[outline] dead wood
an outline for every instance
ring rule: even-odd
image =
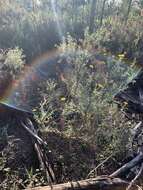
[[[28,188],[27,190],[61,190],[127,190],[125,189],[129,186],[129,182],[122,180],[118,178],[114,178],[105,176],[101,176],[99,177],[75,182],[70,182],[62,184],[55,185],[51,186],[40,187],[32,188]],[[140,188],[138,186],[134,185],[129,189],[132,190],[139,190]]]
[[[135,184],[136,181],[140,176],[143,170],[143,162],[138,173],[133,180],[132,180],[127,188],[127,190],[130,190],[133,184]]]
[[[50,184],[55,182],[56,180],[54,172],[52,166],[51,162],[48,158],[48,156],[45,150],[47,145],[47,143],[42,140],[38,135],[36,130],[33,124],[29,118],[28,119],[27,117],[25,122],[27,122],[25,125],[23,121],[21,121],[21,123],[22,125],[31,136],[34,147],[37,154],[37,155],[41,168],[43,171],[44,176],[46,176],[47,182]]]
[[[136,157],[129,162],[124,165],[116,171],[109,176],[114,177],[115,177],[119,176],[125,172],[129,170],[137,165],[142,161],[143,161],[143,154],[141,151]]]

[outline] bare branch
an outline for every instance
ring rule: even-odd
[[[140,176],[143,170],[143,162],[141,166],[141,167],[138,173],[135,177],[131,182],[127,188],[127,190],[131,190],[131,188],[133,185],[133,183],[134,185],[136,181]],[[140,188],[139,190],[141,190]]]
[[[116,177],[125,172],[129,170],[137,165],[142,161],[143,161],[143,154],[141,151],[136,157],[129,162],[124,165],[116,171],[109,176],[114,177]]]
[[[109,160],[112,156],[111,154],[109,157],[108,157],[95,168],[89,172],[89,175],[88,173],[87,178],[89,178],[92,173],[93,173],[100,167]]]

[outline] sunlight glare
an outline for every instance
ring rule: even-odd
[[[59,14],[58,16],[57,11],[55,5],[55,0],[51,0],[52,9],[55,19],[57,26],[59,36],[62,42],[66,41],[65,40],[63,32],[61,26],[59,22]]]

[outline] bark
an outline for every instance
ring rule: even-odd
[[[126,190],[127,186],[128,188],[129,183],[125,181],[118,178],[114,178],[105,176],[101,176],[99,177],[75,182],[72,182],[61,184],[51,186],[39,187],[35,188],[31,188],[31,190]],[[130,190],[138,190],[139,188],[138,186],[134,185],[133,185]],[[29,189],[26,190],[30,190],[30,187]]]
[[[127,12],[125,19],[126,23],[128,19],[128,17],[130,13],[132,2],[132,0],[129,0],[127,11]]]
[[[89,31],[92,33],[94,30],[94,25],[95,13],[97,0],[92,0],[91,5],[90,17],[89,26]]]
[[[107,0],[104,0],[103,3],[101,12],[100,23],[100,28],[102,26],[104,14],[105,6],[105,4]]]

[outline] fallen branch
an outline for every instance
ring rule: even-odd
[[[31,120],[27,118],[26,121],[25,119],[26,125],[21,119],[21,124],[27,132],[31,135],[33,144],[40,164],[40,166],[44,174],[44,176],[46,176],[47,181],[49,184],[54,183],[56,182],[56,178],[52,167],[51,160],[48,156],[46,152],[45,153],[45,149],[47,145],[47,143],[42,140],[38,135],[36,130],[35,130],[34,126],[31,121]]]
[[[136,157],[129,162],[124,165],[116,171],[109,176],[111,177],[115,177],[119,176],[125,172],[129,170],[137,165],[142,161],[143,161],[143,154],[141,151]]]
[[[40,144],[47,145],[36,133],[35,130],[33,131],[29,128],[22,122],[21,121],[22,126],[29,132],[27,133],[31,133],[29,134],[36,139],[37,139],[37,140]]]
[[[143,162],[141,166],[141,167],[138,173],[133,180],[132,180],[127,188],[127,190],[130,190],[133,185],[133,183],[134,185],[136,181],[140,176],[143,170]]]
[[[75,182],[70,182],[62,184],[54,185],[50,186],[40,187],[30,188],[26,190],[29,190],[63,190],[126,190],[129,184],[129,182],[127,182],[118,178],[114,178],[105,176],[101,176],[99,177]],[[133,184],[130,190],[139,190],[139,186]]]

